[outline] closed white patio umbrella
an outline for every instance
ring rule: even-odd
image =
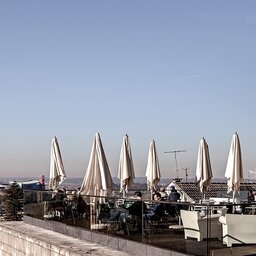
[[[125,196],[125,194],[132,185],[133,185],[135,176],[134,171],[133,161],[132,157],[131,148],[128,135],[126,134],[123,139],[120,156],[119,162],[118,177],[120,180],[120,191],[123,191],[123,196]]]
[[[52,140],[51,149],[50,168],[49,186],[49,190],[50,189],[56,190],[59,186],[66,178],[66,174],[64,168],[63,162],[59,146],[57,138],[54,135],[54,137]]]
[[[197,186],[199,187],[200,191],[202,194],[202,199],[205,199],[205,192],[209,189],[211,182],[212,176],[213,178],[212,172],[210,158],[208,145],[206,142],[205,138],[202,138],[200,141],[198,153],[197,164],[196,168],[196,172]]]
[[[229,193],[233,191],[233,199],[234,201],[235,193],[240,191],[240,184],[243,180],[243,173],[242,158],[240,142],[238,134],[235,132],[232,137],[231,145],[228,158],[225,174],[225,176],[227,179],[228,190],[226,191]]]
[[[107,161],[99,133],[96,133],[94,138],[90,157],[87,169],[79,192],[83,199],[86,203],[90,203],[91,207],[90,208],[90,224],[93,225],[97,223],[98,217],[99,212],[97,206],[98,202],[105,202],[105,198],[95,198],[98,196],[108,196],[112,191],[113,187],[113,183],[112,178]],[[87,196],[93,196],[91,197],[85,197]]]
[[[147,168],[146,169],[146,175],[147,179],[148,189],[151,190],[151,196],[154,189],[155,191],[156,189],[156,187],[160,180],[161,176],[159,162],[156,147],[154,139],[150,144],[148,156]]]
[[[82,195],[106,196],[108,196],[112,191],[113,187],[113,183],[112,178],[104,151],[99,133],[96,133],[93,143],[90,157],[88,166],[79,193]]]

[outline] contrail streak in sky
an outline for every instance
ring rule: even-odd
[[[187,80],[194,79],[200,77],[206,76],[228,71],[230,70],[239,69],[249,65],[250,64],[246,65],[234,66],[223,69],[213,71],[209,72],[201,73],[192,75],[179,78],[172,80],[172,82],[177,82]]]

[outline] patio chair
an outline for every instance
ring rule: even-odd
[[[202,241],[203,239],[214,238],[218,238],[218,240],[221,240],[222,236],[222,228],[220,222],[219,224],[219,219],[220,215],[219,214],[204,216],[206,217],[201,217],[199,211],[195,211],[181,210],[180,212],[184,230],[184,235],[186,240],[188,237],[195,238],[199,241]]]
[[[133,215],[129,215],[125,218],[124,222],[125,228],[128,235],[130,235],[130,233],[141,233],[142,229],[142,218],[139,216]]]
[[[225,244],[229,247],[232,247],[233,244],[255,244],[256,242],[256,215],[236,214],[227,214],[224,216],[220,216],[219,220],[222,225],[223,235],[223,244]]]

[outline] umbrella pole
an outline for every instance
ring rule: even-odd
[[[202,192],[201,195],[201,202],[200,202],[202,205],[204,197],[204,192]]]
[[[203,188],[201,195],[201,203],[203,203],[205,198],[205,188]]]
[[[234,207],[235,199],[234,201],[235,197],[235,191],[233,191],[233,200],[232,205],[233,205],[232,209],[232,213],[236,212],[235,211],[235,205]]]

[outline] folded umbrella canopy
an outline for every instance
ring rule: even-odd
[[[125,196],[125,194],[128,190],[133,184],[135,176],[134,171],[133,161],[132,157],[131,148],[128,135],[126,134],[123,139],[120,156],[119,162],[118,177],[120,180],[120,191],[123,191],[123,195]]]
[[[234,200],[235,193],[240,191],[240,184],[243,180],[243,175],[242,158],[240,142],[239,137],[237,133],[234,133],[232,137],[231,145],[228,158],[225,174],[225,176],[227,179],[228,190],[226,191],[229,193],[233,191],[233,198]]]
[[[66,174],[65,172],[63,163],[59,146],[58,141],[56,137],[55,136],[52,140],[51,149],[50,169],[49,185],[49,189],[51,189],[56,190],[61,183],[66,179]]]
[[[106,196],[112,192],[113,187],[113,183],[112,178],[104,151],[99,133],[96,133],[93,143],[90,157],[89,162],[84,179],[83,180],[79,193],[82,195]]]
[[[146,173],[148,188],[151,192],[154,190],[156,190],[156,187],[161,177],[160,169],[157,152],[156,147],[154,139],[150,144],[148,156],[148,159]]]
[[[212,172],[210,158],[208,145],[206,142],[205,138],[202,138],[200,141],[198,154],[196,170],[196,174],[197,186],[199,187],[200,191],[202,194],[202,198],[205,198],[205,192],[209,189],[211,182],[212,176],[213,178]]]

